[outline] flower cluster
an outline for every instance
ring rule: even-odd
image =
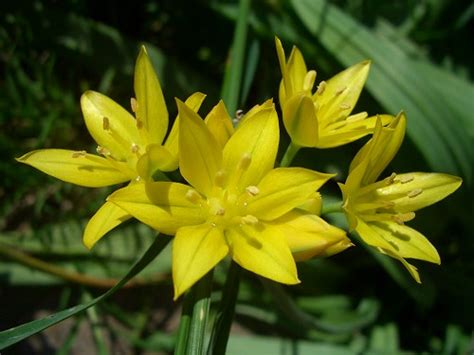
[[[84,232],[84,244],[90,249],[108,232],[132,216],[164,234],[174,235],[172,269],[176,299],[228,255],[242,267],[264,277],[286,284],[299,283],[296,262],[319,256],[329,256],[344,250],[352,245],[345,231],[329,224],[319,216],[322,199],[317,190],[334,176],[299,167],[275,167],[280,133],[278,114],[272,99],[253,107],[234,126],[223,102],[219,102],[203,119],[197,113],[205,97],[203,93],[194,93],[184,102],[177,99],[178,114],[168,134],[169,117],[160,84],[146,51],[143,47],[136,62],[134,88],[136,97],[131,99],[131,113],[104,95],[89,90],[81,97],[81,106],[87,128],[97,144],[97,154],[59,149],[35,150],[17,159],[61,180],[88,187],[101,187],[127,182],[127,186],[115,191],[89,221]],[[354,157],[345,183],[340,185],[343,197],[343,208],[351,230],[355,230],[366,243],[403,263],[418,283],[420,279],[415,267],[404,259],[413,258],[439,263],[440,259],[436,250],[422,234],[404,224],[415,217],[414,211],[436,202],[455,191],[461,184],[460,178],[443,174],[418,173],[394,174],[382,180],[376,181],[397,152],[402,142],[406,127],[405,114],[369,116],[366,112],[352,113],[369,72],[370,62],[364,61],[345,70],[327,81],[321,81],[315,90],[316,71],[307,70],[301,51],[294,47],[287,61],[281,42],[276,38],[276,47],[282,75],[279,93],[279,103],[284,125],[295,147],[329,148],[347,144],[372,133],[371,138]],[[165,173],[179,169],[185,182],[170,182]]]

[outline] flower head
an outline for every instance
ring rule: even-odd
[[[303,57],[298,48],[294,47],[287,61],[280,39],[275,38],[278,57],[282,75],[279,93],[279,99],[282,112],[284,125],[294,144],[301,147],[331,148],[349,143],[373,132],[377,117],[368,117],[366,111],[351,115],[369,73],[370,61],[363,61],[341,72],[327,81],[321,81],[313,93],[313,88],[316,78],[316,71],[312,70],[308,71]],[[385,125],[389,122],[391,116],[385,115],[379,115]]]
[[[178,165],[177,139],[174,133],[163,143],[168,127],[168,113],[159,81],[144,47],[142,47],[136,63],[134,87],[136,98],[131,98],[131,104],[135,117],[107,96],[93,91],[86,91],[81,98],[81,107],[87,129],[98,145],[96,150],[98,154],[91,154],[84,151],[74,151],[62,149],[43,149],[30,152],[17,159],[18,161],[32,166],[45,173],[67,182],[88,187],[102,187],[130,181],[135,183],[150,179],[157,170],[170,171],[177,169]],[[131,217],[127,212],[106,201],[89,221],[84,233],[84,243],[89,249],[109,231]],[[197,109],[204,98],[204,94],[196,93],[187,100],[190,106]]]
[[[324,252],[331,246],[346,241],[345,248],[350,245],[343,231],[329,225],[317,216],[299,208],[314,196],[315,191],[332,176],[301,168],[274,168],[279,140],[278,118],[273,105],[270,101],[249,111],[243,118],[238,128],[232,133],[225,129],[217,130],[219,138],[203,120],[185,104],[178,101],[180,121],[179,132],[180,169],[183,176],[191,186],[172,182],[155,182],[127,187],[114,193],[109,199],[141,221],[166,234],[175,234],[173,245],[173,276],[176,298],[191,286],[228,254],[241,266],[257,274],[285,284],[299,283],[294,259],[302,260]]]
[[[419,232],[405,225],[405,223],[415,218],[415,211],[439,201],[452,193],[461,185],[462,181],[459,177],[437,173],[425,173],[419,172],[400,174],[393,174],[384,179],[377,181],[379,176],[396,154],[402,142],[406,127],[406,118],[402,112],[392,121],[388,127],[383,127],[379,120],[373,136],[365,146],[360,150],[351,163],[349,175],[345,184],[339,184],[344,197],[343,207],[347,216],[351,230],[355,229],[363,240],[383,253],[401,261],[416,281],[420,283],[420,278],[416,268],[407,262],[404,258],[413,258],[439,264],[440,258],[434,246]]]

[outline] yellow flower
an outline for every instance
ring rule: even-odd
[[[461,178],[441,173],[425,173],[419,172],[400,174],[393,174],[382,180],[376,181],[379,176],[396,154],[402,142],[406,128],[406,118],[402,112],[385,128],[379,120],[373,136],[369,141],[358,153],[351,163],[349,175],[345,184],[339,184],[344,198],[343,207],[347,216],[351,230],[355,229],[363,240],[383,253],[401,261],[416,281],[420,283],[420,278],[416,268],[407,262],[404,258],[412,258],[440,264],[440,258],[436,249],[422,234],[404,224],[415,217],[415,211],[439,201],[455,191],[462,183]]]
[[[85,151],[74,151],[62,149],[43,149],[30,152],[17,159],[20,162],[32,166],[45,173],[67,182],[88,187],[102,187],[130,181],[135,183],[150,179],[157,170],[170,171],[177,169],[178,165],[177,138],[176,128],[163,146],[162,144],[168,128],[168,113],[159,81],[144,47],[142,47],[136,63],[134,86],[136,98],[131,99],[132,110],[135,114],[136,118],[115,102],[106,96],[94,91],[86,91],[81,98],[81,106],[87,128],[98,145],[97,154],[90,154]],[[128,213],[109,202],[105,202],[89,221],[85,230],[83,240],[85,245],[90,249],[106,233],[131,217]],[[188,104],[197,110],[204,99],[204,94],[196,93],[187,100]]]
[[[180,121],[179,142],[180,169],[183,176],[191,186],[173,182],[153,182],[128,186],[112,194],[109,199],[141,221],[164,233],[174,235],[172,271],[176,298],[189,288],[228,254],[241,266],[257,274],[285,284],[299,283],[294,258],[301,260],[323,253],[329,247],[345,241],[346,247],[350,245],[343,231],[329,225],[317,216],[297,208],[307,202],[319,187],[332,176],[301,168],[273,168],[279,143],[279,131],[278,118],[273,105],[270,101],[249,111],[233,134],[227,129],[210,130],[213,125],[207,124],[185,104],[178,101]]]
[[[296,146],[303,147],[330,148],[349,143],[373,132],[377,116],[369,117],[365,111],[351,115],[368,75],[371,61],[363,61],[341,72],[327,81],[321,81],[313,94],[313,88],[316,78],[316,71],[312,70],[308,71],[303,57],[298,48],[294,47],[287,62],[281,40],[275,38],[278,57],[282,75],[279,93],[279,99],[285,127],[293,142]],[[390,115],[379,115],[385,125],[390,122]]]

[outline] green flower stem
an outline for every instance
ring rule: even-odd
[[[222,87],[221,96],[226,105],[228,111],[231,115],[236,112],[239,104],[239,95],[241,88],[243,75],[242,74],[244,63],[245,51],[247,36],[247,31],[248,17],[251,0],[241,0],[239,6],[239,11],[229,60],[229,64],[226,70]]]
[[[36,269],[63,279],[63,280],[79,284],[90,287],[103,288],[110,288],[116,285],[119,281],[118,279],[110,278],[98,278],[71,271],[66,270],[63,268],[37,258],[4,243],[0,243],[0,254],[29,267]],[[162,281],[168,278],[168,275],[164,274],[158,274],[151,279],[146,280],[141,278],[136,278],[123,286],[124,288],[137,286]]]
[[[342,201],[337,201],[339,202],[328,203],[330,204],[325,204],[323,203],[321,214],[322,215],[333,213],[341,213],[343,212],[342,207]]]
[[[298,152],[301,148],[300,146],[294,144],[291,141],[280,163],[281,168],[282,167],[286,167],[290,166],[291,163]]]
[[[208,351],[207,355],[221,354],[225,354],[227,344],[230,332],[232,322],[235,311],[235,306],[239,289],[241,268],[238,264],[232,261],[228,273],[221,300],[214,324],[210,340]]]
[[[200,355],[204,353],[204,338],[210,304],[210,297],[212,289],[212,270],[209,273],[199,280],[185,296],[180,324],[178,331],[178,337],[175,349],[175,354],[179,355],[183,354]]]

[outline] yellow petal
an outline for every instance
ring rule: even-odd
[[[28,153],[17,159],[20,162],[31,166],[45,173],[61,180],[82,186],[91,187],[100,187],[112,185],[124,182],[130,180],[130,177],[114,167],[110,163],[107,159],[91,154],[75,151],[59,149],[45,149],[43,150],[36,150]]]
[[[359,150],[350,165],[350,175],[354,173],[352,171],[362,165],[363,174],[360,178],[360,184],[364,186],[375,182],[379,176],[395,156],[401,146],[406,130],[406,117],[403,112],[393,119],[387,127],[382,127],[382,118],[377,118],[378,126],[375,130],[374,134],[370,141]],[[347,185],[349,180],[353,180],[353,177],[349,176]],[[354,182],[351,182],[350,185],[358,185]]]
[[[283,233],[296,261],[303,261],[326,253],[329,248],[337,244],[337,248],[333,249],[331,254],[342,251],[352,244],[346,236],[346,232],[331,225],[318,216],[296,211],[292,211],[275,220],[270,224],[276,227]]]
[[[229,140],[224,149],[224,158],[223,162],[225,172],[230,176],[230,180],[237,189],[241,190],[250,185],[257,185],[261,179],[274,165],[278,148],[279,140],[279,133],[278,118],[273,104],[271,108],[263,107],[243,121],[236,131]]]
[[[306,200],[296,208],[319,216],[321,214],[322,202],[321,194],[319,192],[315,192],[309,197]]]
[[[428,261],[433,263],[440,264],[440,257],[434,246],[419,232],[405,225],[401,225],[394,222],[378,222],[369,224],[373,230],[385,239],[398,252],[396,253],[404,258],[411,258]]]
[[[209,271],[228,254],[229,249],[226,243],[222,232],[219,228],[213,227],[208,223],[199,225],[180,228],[177,232],[173,242],[173,251],[172,272],[174,287],[174,299],[176,299]]]
[[[290,56],[286,65],[286,69],[288,74],[289,83],[285,87],[288,98],[296,94],[305,90],[308,91],[312,89],[312,87],[305,87],[305,78],[307,74],[307,70],[305,62],[303,57],[299,49],[294,46],[291,51]]]
[[[170,133],[164,145],[171,154],[177,158],[178,158],[179,144],[179,115],[177,115],[173,125]],[[199,109],[206,96],[205,94],[198,92],[191,94],[186,100],[185,104],[193,110],[193,111],[198,112]]]
[[[380,252],[398,260],[402,263],[404,267],[408,270],[410,274],[417,283],[421,283],[421,280],[418,271],[418,269],[414,266],[406,261],[406,260],[395,253],[391,252],[393,251],[385,250],[381,249]]]
[[[222,152],[217,142],[200,117],[185,104],[177,99],[179,115],[180,115],[179,137],[179,153],[180,169],[181,173],[186,180],[200,192],[207,196],[211,192],[217,172],[221,169],[222,161]]]
[[[357,217],[357,223],[355,229],[364,242],[373,247],[380,248],[387,250],[393,250],[395,253],[396,251],[393,246],[387,241],[374,229],[367,223],[361,219]]]
[[[89,221],[84,231],[83,242],[86,247],[90,249],[108,232],[132,217],[131,215],[111,202],[105,202]]]
[[[144,144],[161,144],[167,132],[169,119],[168,112],[158,77],[148,56],[146,49],[142,46],[135,65],[134,84],[134,88],[137,102],[136,115],[138,121]]]
[[[147,146],[147,152],[141,156],[137,163],[137,170],[140,177],[146,180],[150,180],[156,171],[173,171],[177,169],[178,165],[178,161],[167,149],[162,146],[158,144],[154,144]]]
[[[279,217],[307,201],[307,199],[329,179],[333,175],[319,173],[308,169],[292,167],[293,168],[279,168],[271,170],[268,174],[266,174],[258,185],[259,193],[249,198],[247,209],[247,213],[255,216],[260,219],[267,220],[272,220]]]
[[[260,224],[256,226],[237,226],[225,231],[225,235],[229,243],[231,256],[239,265],[248,270],[269,279],[286,284],[295,284],[300,282],[297,276],[296,265],[284,236],[277,228],[266,225]]]
[[[200,224],[204,222],[199,204],[191,201],[185,196],[191,188],[189,186],[177,183],[163,182],[153,182],[151,183],[138,183],[118,190],[109,196],[108,200],[121,208],[140,221],[163,233],[171,235],[175,234],[178,228],[185,226]]]
[[[209,130],[213,135],[216,139],[222,150],[225,145],[234,132],[234,128],[232,124],[232,120],[227,111],[224,103],[221,99],[218,104],[212,109],[205,119],[205,122]]]
[[[370,61],[363,61],[341,72],[327,81],[324,91],[320,94],[316,93],[313,98],[318,102],[320,108],[318,112],[318,117],[319,121],[328,123],[333,122],[342,117],[347,117],[352,111],[359,97],[367,78],[370,67]]]
[[[281,42],[279,38],[275,36],[275,42],[277,54],[282,75],[282,79],[280,84],[279,95],[279,101],[282,108],[284,107],[287,100],[292,93],[287,93],[286,86],[291,86],[286,65],[286,58],[284,50]]]
[[[114,157],[120,160],[127,159],[132,153],[132,145],[140,145],[141,141],[134,117],[118,104],[106,96],[94,91],[86,91],[81,97],[81,106],[87,128],[92,136],[99,146],[106,148]]]
[[[286,129],[293,143],[299,146],[306,147],[314,147],[318,141],[318,124],[313,101],[307,96],[303,94],[299,94],[290,98],[286,103],[283,110],[283,121]]]
[[[339,122],[327,126],[321,134],[321,136],[316,145],[317,148],[331,148],[350,143],[374,132],[377,119],[380,118],[382,125],[388,125],[394,117],[390,115],[381,115],[365,118],[368,115],[364,112],[354,115],[358,117],[353,121],[348,118],[345,122],[344,126],[338,127]]]

